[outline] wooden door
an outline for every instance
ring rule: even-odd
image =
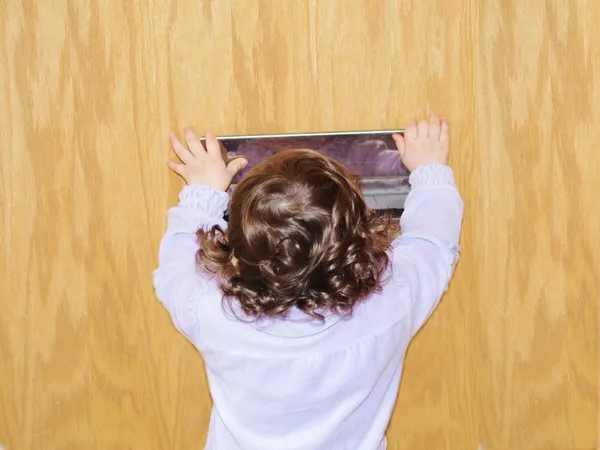
[[[466,204],[462,258],[449,294],[410,348],[399,400],[389,431],[390,449],[573,449],[599,446],[600,216],[597,197],[600,190],[599,122],[600,116],[599,7],[597,2],[470,0],[462,2],[427,1],[230,1],[85,2],[6,0],[0,3],[0,240],[0,442],[8,449],[202,449],[211,407],[200,356],[175,330],[153,294],[151,279],[167,208],[174,203],[182,183],[166,170],[167,132],[190,123],[199,132],[209,129],[219,134],[317,131],[392,128],[436,110],[451,122],[452,162]]]

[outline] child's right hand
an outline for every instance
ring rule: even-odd
[[[420,121],[417,126],[413,121],[409,122],[405,129],[404,136],[397,134],[393,136],[404,165],[411,173],[420,166],[433,164],[438,165],[448,165],[449,147],[449,128],[447,122],[439,119],[436,115],[432,114],[429,121]]]

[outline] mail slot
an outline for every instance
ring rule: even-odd
[[[403,133],[403,130],[385,130],[381,131],[364,131],[320,133],[231,136],[220,137],[224,159],[229,160],[243,156],[248,160],[248,164],[233,180],[230,190],[234,189],[237,182],[259,162],[282,150],[304,148],[311,149],[342,163],[350,172],[359,176],[364,197],[369,207],[382,213],[389,213],[398,218],[404,207],[404,202],[410,190],[409,179],[409,172],[403,164],[392,137],[393,133]]]

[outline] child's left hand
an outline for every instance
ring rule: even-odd
[[[184,178],[187,184],[206,185],[218,190],[226,191],[236,173],[248,164],[245,158],[237,158],[227,163],[223,159],[219,142],[213,133],[206,133],[206,150],[190,128],[186,127],[184,131],[188,149],[181,143],[173,132],[168,135],[173,149],[183,164],[168,160],[167,164],[170,169]]]

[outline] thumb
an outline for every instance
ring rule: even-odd
[[[393,138],[395,142],[399,153],[402,159],[404,157],[405,149],[405,141],[403,136],[399,134],[395,134],[394,133]]]
[[[237,158],[228,163],[226,169],[230,174],[232,177],[239,171],[245,167],[248,163],[248,161],[244,158]]]

